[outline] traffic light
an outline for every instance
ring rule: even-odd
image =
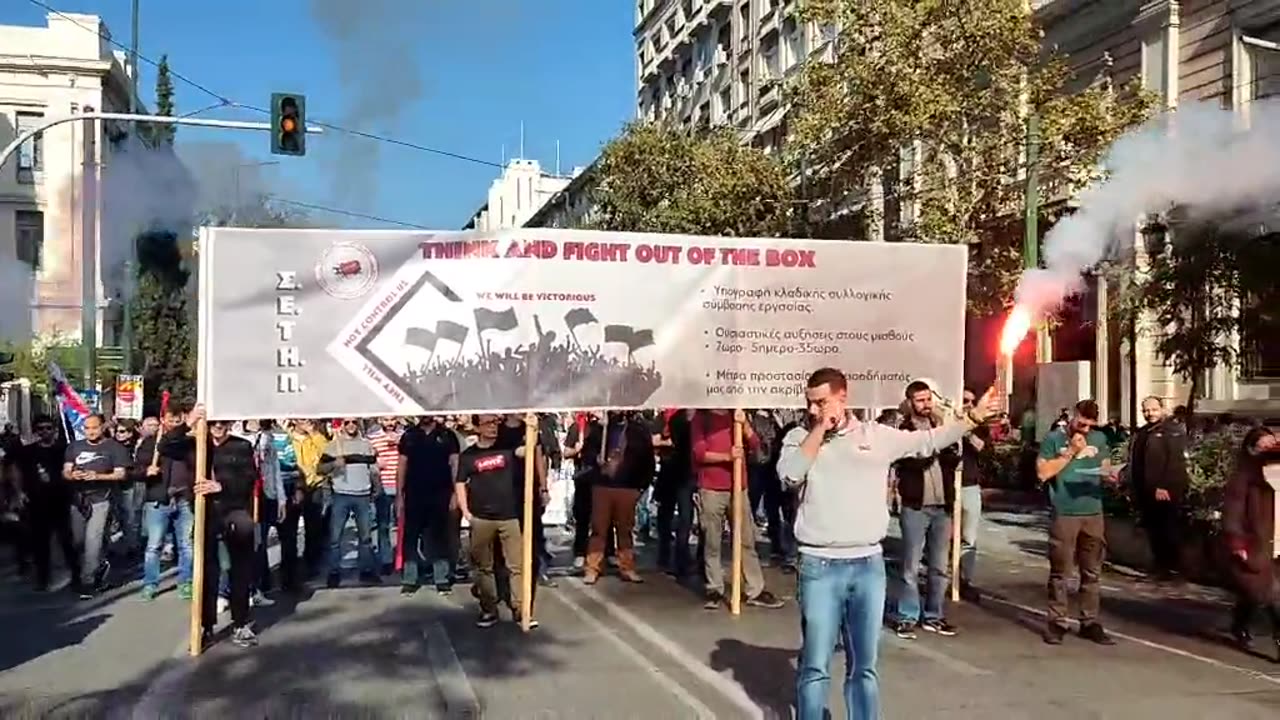
[[[0,382],[7,382],[14,379],[14,373],[5,369],[5,366],[11,365],[15,360],[15,354],[11,352],[0,352]]]
[[[272,94],[272,135],[271,150],[272,154],[298,156],[305,155],[306,124],[305,119],[305,96],[297,94],[276,93]]]

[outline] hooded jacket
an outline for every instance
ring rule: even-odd
[[[216,511],[247,510],[252,507],[253,497],[259,477],[253,445],[246,439],[228,434],[220,444],[209,438],[205,473],[207,478],[222,484],[222,491],[206,496],[213,501]],[[189,457],[194,459],[195,449],[195,438],[191,436],[189,427],[185,423],[179,425],[165,435],[161,442],[161,454],[176,459]]]

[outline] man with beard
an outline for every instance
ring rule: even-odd
[[[454,526],[451,519],[454,478],[457,474],[460,450],[455,433],[432,416],[426,416],[404,432],[399,442],[397,495],[403,515],[402,557],[403,561],[401,594],[413,594],[427,576],[440,594],[449,594],[452,590],[450,529]]]
[[[27,498],[26,510],[30,519],[30,538],[32,558],[36,574],[35,581],[37,591],[47,591],[50,581],[50,537],[56,537],[66,564],[71,573],[71,587],[78,588],[81,584],[80,563],[76,553],[71,521],[72,493],[71,488],[63,474],[63,462],[66,455],[66,446],[52,418],[40,415],[32,421],[36,440],[14,451],[13,464],[17,480],[17,491]]]
[[[126,448],[104,434],[105,420],[101,415],[93,414],[84,421],[84,439],[73,442],[67,448],[62,471],[63,477],[75,485],[79,508],[85,517],[85,531],[80,572],[82,578],[91,582],[80,589],[81,599],[90,599],[106,589],[111,566],[104,556],[104,549],[108,540],[108,519],[110,512],[112,491],[125,479],[127,470],[132,462],[130,453]]]
[[[1166,417],[1162,400],[1153,396],[1143,399],[1141,409],[1146,423],[1132,440],[1130,475],[1138,501],[1138,507],[1148,534],[1157,573],[1163,579],[1173,579],[1179,568],[1179,520],[1183,500],[1189,484],[1186,458],[1187,436],[1185,428],[1179,423]]]
[[[499,416],[485,414],[476,418],[477,442],[463,452],[458,462],[457,482],[455,486],[457,504],[471,528],[471,556],[476,575],[475,593],[480,604],[480,614],[476,623],[481,629],[496,625],[499,597],[496,583],[494,542],[501,543],[503,560],[508,580],[513,620],[519,623],[521,603],[521,568],[519,560],[522,546],[519,520],[520,502],[516,493],[523,475],[525,446],[503,447],[498,442]]]
[[[174,529],[178,558],[178,591],[181,598],[190,600],[192,591],[192,539],[193,523],[192,490],[194,458],[190,456],[175,458],[158,453],[165,441],[161,435],[154,433],[142,440],[135,455],[134,475],[142,480],[144,497],[143,512],[147,540],[144,555],[142,596],[146,601],[157,597],[160,577],[161,550],[170,528]],[[163,420],[164,435],[168,436],[182,424],[182,414],[176,410],[168,409]],[[182,438],[170,438],[173,442]]]
[[[253,445],[247,440],[231,434],[229,421],[212,420],[207,423],[208,443],[205,477],[194,484],[193,493],[206,498],[205,536],[194,541],[204,543],[204,593],[201,607],[204,644],[212,640],[217,614],[218,582],[213,582],[221,573],[218,545],[220,540],[226,547],[229,560],[230,608],[232,619],[232,642],[241,648],[257,645],[257,637],[250,624],[250,591],[253,577],[255,530],[252,507],[258,476]],[[198,404],[180,425],[162,438],[161,452],[170,458],[194,457],[196,441],[190,429],[204,419],[204,408]]]

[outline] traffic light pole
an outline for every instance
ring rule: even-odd
[[[140,122],[244,130],[269,131],[273,129],[269,122],[254,122],[199,118],[162,116],[127,113],[90,112],[49,120],[39,127],[22,132],[0,152],[0,169],[21,145],[46,130],[59,125],[82,120],[112,120],[126,122]],[[307,126],[306,134],[323,134],[323,128],[316,126]]]
[[[0,153],[0,169],[22,145],[37,135],[53,127],[77,121],[94,121],[100,140],[102,123],[108,120],[134,123],[139,122],[245,130],[270,131],[274,126],[268,122],[254,122],[199,118],[162,116],[131,113],[89,112],[50,120],[38,127],[18,134]],[[93,289],[91,269],[86,266],[84,282],[86,286],[82,299],[82,340],[85,344],[87,363],[85,374],[87,381],[86,388],[91,388],[96,378],[96,293]],[[95,203],[99,204],[97,213],[96,232],[100,232],[101,220],[101,161],[99,157],[97,180],[95,184]],[[305,132],[311,134],[322,134],[324,129],[310,125]],[[96,142],[94,147],[100,147],[100,142]]]

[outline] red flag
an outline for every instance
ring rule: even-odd
[[[396,514],[396,544],[395,567],[397,572],[403,572],[404,559],[403,555],[404,539],[403,512],[399,510]]]
[[[160,414],[162,420],[167,415],[170,398],[170,392],[166,390],[162,392]]]

